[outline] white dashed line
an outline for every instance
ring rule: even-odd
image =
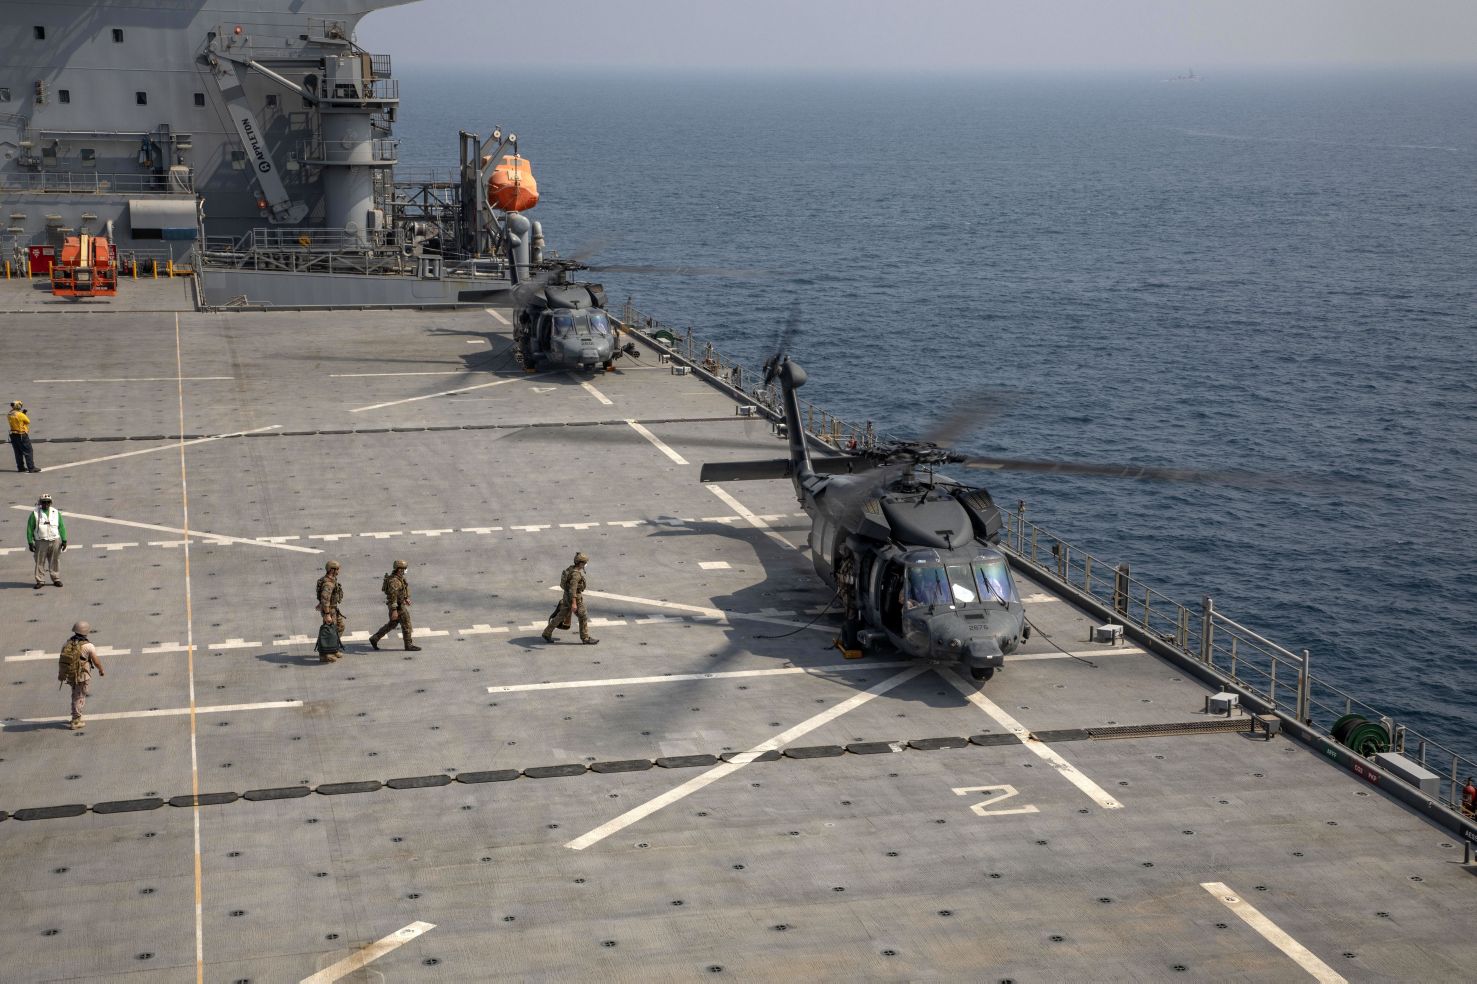
[[[316,554],[323,553],[318,549],[282,543],[265,542],[259,539],[229,536],[193,530],[188,535],[202,542],[214,545],[234,543],[268,547],[294,552]],[[187,534],[182,529],[68,511],[64,514],[68,520],[82,520],[166,533]],[[150,545],[182,545],[184,540],[172,541],[156,541]],[[27,505],[15,505],[14,509],[29,511],[34,507]]]
[[[724,570],[731,569],[729,563],[724,561],[704,561],[699,563],[699,567],[704,570]]]
[[[506,693],[606,687],[704,680],[716,680],[802,674],[820,676],[830,673],[842,673],[861,672],[873,669],[893,669],[915,665],[913,661],[896,661],[871,663],[859,662],[803,667],[789,667],[754,670],[730,671],[605,679],[596,679],[487,687],[488,693]]]
[[[511,321],[498,310],[491,308],[486,308],[486,312],[504,326],[511,326]]]

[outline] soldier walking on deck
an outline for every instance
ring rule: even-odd
[[[389,614],[388,622],[370,637],[370,644],[374,649],[379,650],[378,643],[398,624],[401,630],[405,651],[420,651],[421,647],[413,645],[410,589],[406,579],[407,561],[395,560],[391,572],[385,575],[382,583]]]
[[[59,554],[67,548],[67,532],[61,512],[53,507],[53,499],[50,493],[43,493],[29,517],[26,531],[28,547],[34,556],[34,587],[39,590],[48,578],[54,586],[63,587],[59,572]]]
[[[9,439],[13,450],[18,471],[36,473],[40,471],[34,464],[32,444],[30,436],[30,420],[21,401],[11,401],[8,415]]]
[[[95,646],[87,639],[91,631],[90,624],[85,621],[80,621],[74,624],[71,638],[63,645],[59,662],[59,682],[71,687],[71,718],[69,727],[73,730],[83,729],[82,713],[89,690],[91,671],[95,668],[100,676],[105,676],[104,667],[98,657]]]
[[[542,634],[543,641],[552,642],[555,628],[569,628],[569,621],[572,613],[578,620],[581,643],[591,645],[598,644],[599,640],[589,635],[587,613],[583,600],[586,584],[584,570],[590,558],[581,552],[575,555],[573,563],[562,572],[560,583],[563,593],[561,600]]]
[[[316,609],[322,616],[322,626],[316,647],[322,663],[337,661],[342,655],[342,635],[346,622],[340,608],[343,597],[343,590],[338,580],[340,565],[337,561],[329,560],[325,566],[325,574],[318,579],[315,590],[317,600]],[[327,629],[331,626],[333,630],[330,634]]]

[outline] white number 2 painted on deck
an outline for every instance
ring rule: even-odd
[[[1008,809],[990,809],[991,806],[1017,796],[1018,792],[1014,786],[1007,784],[952,788],[955,794],[961,796],[977,793],[991,793],[996,794],[971,807],[973,814],[983,817],[1039,813],[1037,806],[1028,804]]]

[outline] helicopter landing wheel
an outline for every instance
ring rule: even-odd
[[[989,681],[995,675],[995,668],[986,667],[982,668],[978,667],[970,667],[970,675],[973,680],[982,684]]]
[[[603,371],[608,373],[614,371],[614,365],[613,361],[606,361],[603,365]]]

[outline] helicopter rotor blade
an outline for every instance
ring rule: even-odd
[[[961,440],[982,427],[1009,413],[1022,399],[1021,394],[1010,390],[987,388],[979,390],[957,403],[948,413],[934,421],[920,439],[921,443],[931,444],[943,448],[953,447]]]
[[[776,374],[791,345],[800,332],[802,313],[800,300],[796,298],[792,303],[790,311],[785,323],[777,330],[771,356],[764,363],[764,383],[766,387],[773,383]]]
[[[985,456],[968,458],[963,464],[966,468],[1025,472],[1197,484],[1221,485],[1251,489],[1305,489],[1318,487],[1317,481],[1235,469],[1198,469],[1113,463],[1095,463],[1006,458]]]
[[[775,272],[756,269],[720,267],[690,266],[671,266],[628,264],[598,264],[586,265],[586,269],[596,272],[615,273],[664,274],[683,276],[708,276],[735,279],[760,280],[774,278]]]

